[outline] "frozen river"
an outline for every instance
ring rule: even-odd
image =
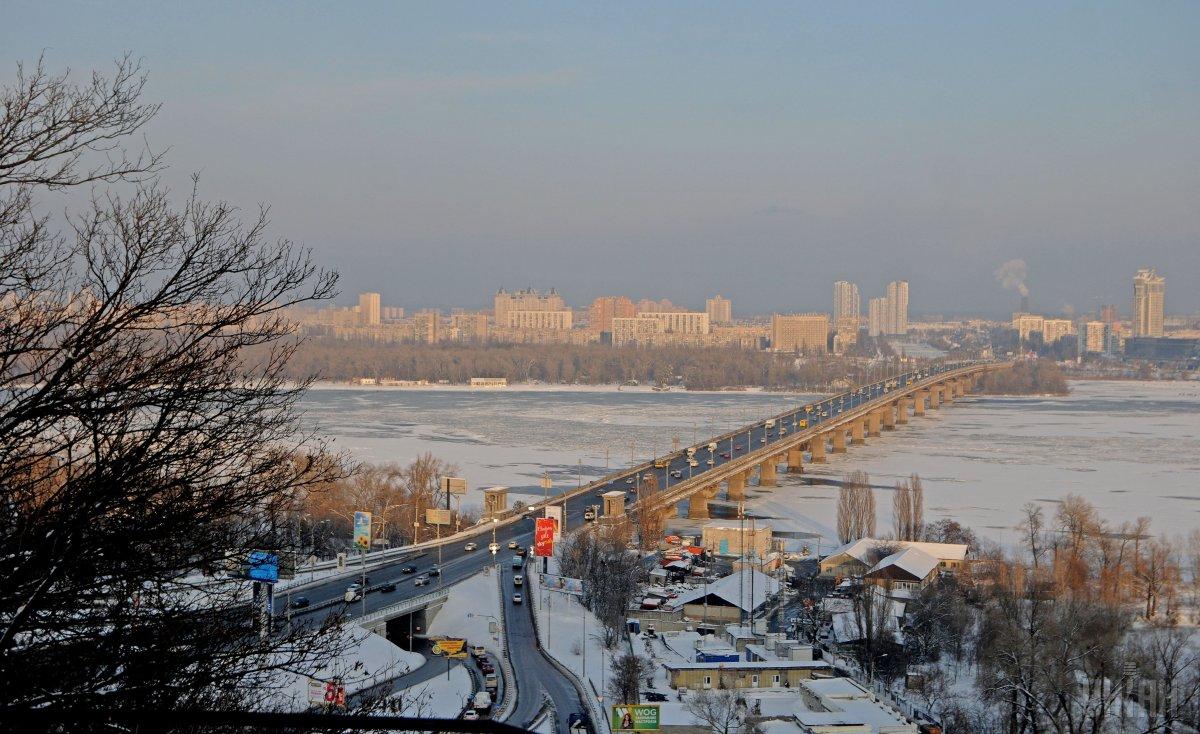
[[[778,490],[749,493],[748,509],[758,517],[769,517],[779,530],[805,531],[832,538],[836,488],[830,483],[852,469],[865,469],[878,487],[879,532],[890,530],[891,485],[914,472],[922,475],[928,520],[951,517],[998,541],[1010,542],[1017,510],[1029,500],[1051,504],[1070,492],[1087,496],[1111,522],[1148,515],[1156,532],[1176,535],[1200,526],[1200,385],[1194,383],[1078,382],[1067,397],[973,397],[891,432],[822,465],[808,467],[803,477],[781,474]],[[705,393],[593,390],[508,389],[491,391],[325,387],[314,389],[304,401],[308,422],[361,460],[406,462],[425,450],[456,464],[473,489],[500,484],[536,496],[542,471],[550,472],[557,489],[601,475],[604,471],[669,450],[676,437],[683,444],[808,401],[807,395],[771,393]]]

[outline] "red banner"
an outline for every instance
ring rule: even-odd
[[[553,555],[554,538],[556,526],[556,521],[552,518],[537,518],[535,526],[534,545],[534,555],[538,557],[548,557]]]

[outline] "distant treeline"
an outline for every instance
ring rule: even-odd
[[[774,389],[808,389],[826,386],[839,379],[853,379],[855,366],[849,361],[837,358],[807,359],[798,364],[793,356],[721,347],[614,347],[606,345],[443,344],[385,344],[314,337],[302,343],[288,365],[292,377],[299,378],[315,375],[321,379],[344,381],[364,377],[409,380],[447,381],[453,384],[465,384],[473,377],[506,377],[510,383],[540,382],[563,384],[621,384],[626,383],[684,385],[689,389],[710,390],[731,387],[760,387]]]
[[[1061,369],[1053,361],[1040,359],[1019,362],[1010,369],[991,372],[984,377],[979,390],[984,393],[1002,395],[1036,395],[1045,394],[1064,395],[1068,393],[1068,386]]]

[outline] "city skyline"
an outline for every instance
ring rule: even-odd
[[[1200,271],[1194,192],[1200,184],[1198,53],[1189,30],[1200,24],[1197,5],[1056,7],[1017,3],[1000,7],[812,8],[770,3],[745,8],[528,6],[485,8],[450,4],[420,17],[401,6],[372,5],[357,13],[313,6],[157,6],[132,13],[84,3],[53,7],[27,2],[14,7],[0,33],[11,60],[44,57],[52,67],[103,68],[126,49],[145,61],[149,93],[164,104],[146,139],[172,145],[166,180],[181,196],[199,171],[201,195],[215,194],[246,210],[270,202],[274,233],[313,248],[319,264],[341,271],[343,293],[378,292],[389,304],[470,307],[496,283],[554,284],[586,303],[612,286],[702,308],[705,296],[721,292],[746,313],[827,309],[828,290],[796,288],[797,279],[824,284],[848,276],[866,293],[877,293],[892,279],[904,277],[921,296],[913,312],[949,313],[965,307],[998,318],[1016,309],[1017,299],[991,275],[1002,262],[1022,260],[1033,309],[1055,313],[1127,302],[1128,273],[1149,265],[1182,278]],[[1180,279],[1170,308],[1184,314],[1200,311],[1200,289]]]

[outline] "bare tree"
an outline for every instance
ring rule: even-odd
[[[296,344],[281,309],[332,296],[336,277],[316,270],[305,253],[285,241],[268,242],[265,211],[244,222],[229,204],[202,202],[194,191],[178,205],[152,180],[160,156],[128,153],[123,143],[153,117],[158,107],[140,103],[144,79],[137,65],[123,58],[110,78],[99,75],[78,86],[37,66],[0,92],[0,504],[0,658],[0,719],[27,710],[243,706],[247,690],[280,682],[274,671],[305,669],[330,652],[328,630],[300,628],[260,638],[243,628],[251,616],[244,582],[212,573],[244,564],[253,550],[285,552],[295,544],[296,517],[305,491],[340,475],[321,443],[298,430],[294,406],[308,383],[292,384],[282,375]],[[119,180],[138,184],[125,196],[99,190],[86,210],[70,218],[66,232],[54,231],[35,203],[51,189]],[[244,357],[252,346],[262,350],[253,364]]]
[[[740,692],[735,689],[723,688],[716,690],[709,689],[698,691],[684,702],[684,710],[698,722],[717,734],[733,734],[741,728],[746,716],[746,708]]]
[[[639,693],[642,681],[652,673],[653,667],[648,659],[629,653],[613,657],[611,664],[611,675],[608,685],[608,693],[614,703],[636,704],[640,702],[640,697]]]
[[[874,536],[876,527],[876,510],[874,493],[868,475],[861,471],[854,471],[846,476],[840,488],[837,510],[837,522],[839,538],[842,543],[847,543],[860,538]]]

